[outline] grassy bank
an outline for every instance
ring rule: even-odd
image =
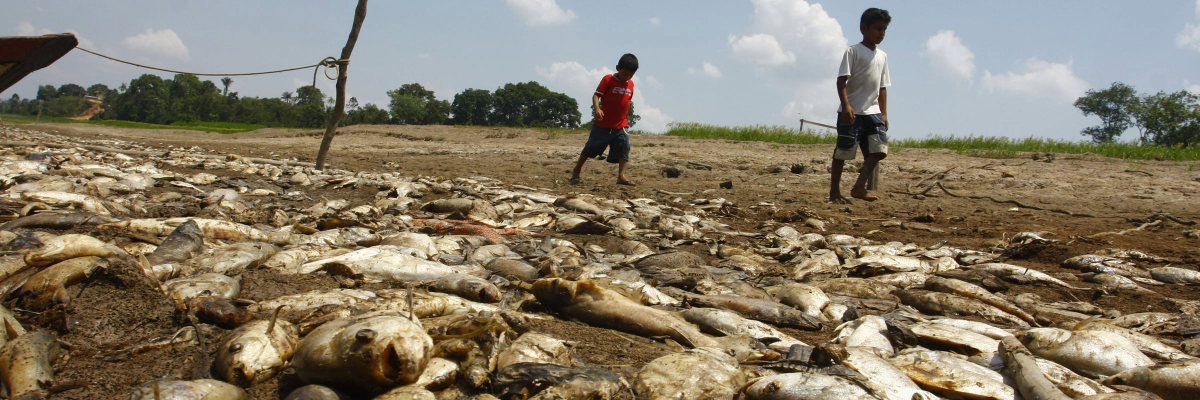
[[[171,125],[165,125],[113,120],[76,120],[44,116],[40,117],[29,115],[0,114],[0,119],[7,123],[20,125],[38,123],[60,123],[85,124],[135,129],[155,129],[200,131],[227,134],[252,131],[264,128],[263,126],[246,124],[223,122],[177,122]]]
[[[903,139],[893,140],[889,143],[893,149],[916,148],[954,150],[961,154],[1001,158],[1024,157],[1023,153],[1033,153],[1042,152],[1072,154],[1087,154],[1126,159],[1148,159],[1186,161],[1200,160],[1200,146],[1176,147],[1140,146],[1133,143],[1124,142],[1108,144],[1098,144],[1035,138],[1016,139],[976,136],[932,136],[922,139]],[[690,139],[715,139],[768,142],[786,144],[835,144],[837,135],[829,129],[800,131],[794,128],[778,126],[758,126],[728,127],[691,123],[671,123],[666,134]]]

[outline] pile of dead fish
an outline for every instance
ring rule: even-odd
[[[559,197],[538,189],[481,178],[411,178],[392,173],[357,173],[250,164],[235,157],[219,161],[194,150],[176,150],[154,159],[74,149],[14,148],[0,150],[0,208],[14,218],[0,227],[0,290],[11,309],[0,308],[0,376],[10,398],[45,395],[56,386],[55,370],[64,353],[51,330],[27,323],[29,313],[49,313],[74,301],[68,287],[93,280],[118,265],[131,268],[173,301],[190,322],[155,346],[177,345],[197,341],[196,324],[219,327],[221,345],[212,357],[211,380],[157,379],[128,390],[132,399],[246,398],[245,389],[287,373],[307,384],[285,394],[287,399],[583,398],[710,399],[1200,399],[1200,362],[1196,362],[1200,302],[1168,298],[1181,312],[1124,314],[1086,302],[1048,301],[1021,289],[1033,285],[1089,296],[1152,292],[1159,286],[1200,284],[1196,270],[1169,266],[1143,252],[1116,250],[1070,258],[1062,263],[1079,274],[1053,275],[1003,261],[993,252],[899,243],[879,243],[842,234],[803,233],[782,223],[746,233],[719,221],[737,205],[718,198],[664,203],[651,199],[614,200],[592,197]],[[571,343],[534,330],[539,320],[572,319],[671,351],[627,377],[572,357]],[[251,268],[286,274],[325,274],[346,282],[341,287],[294,294],[247,304],[237,276]],[[379,188],[375,201],[362,205],[337,198],[338,188]],[[796,330],[833,332],[829,341],[809,344],[795,337]],[[171,218],[141,218],[152,210],[193,210]],[[1047,240],[1031,232],[1014,236],[1012,246]],[[49,140],[34,133],[7,130],[9,139]],[[368,290],[354,287],[373,282],[391,282],[390,289]],[[267,186],[225,176],[260,176]],[[167,166],[213,171],[180,175]],[[707,248],[707,257],[681,249]]]

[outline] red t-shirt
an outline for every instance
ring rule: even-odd
[[[627,116],[634,89],[633,81],[622,81],[612,74],[604,76],[595,93],[600,95],[601,109],[604,115],[603,119],[594,122],[595,126],[611,129],[621,129],[629,126]]]

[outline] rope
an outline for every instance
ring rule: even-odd
[[[341,73],[341,66],[349,63],[350,59],[337,59],[333,57],[328,57],[316,64],[298,67],[268,71],[239,73],[199,73],[173,70],[162,68],[153,67],[119,59],[99,53],[77,46],[76,48],[85,52],[111,60],[143,68],[179,74],[186,74],[198,76],[237,76],[260,75],[285,72],[310,68],[314,68],[314,77],[313,86],[315,86],[316,74],[320,66],[326,66],[325,76],[334,81]],[[330,68],[338,70],[338,76],[330,77],[328,72]]]

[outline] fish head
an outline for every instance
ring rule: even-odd
[[[1151,373],[1150,368],[1144,367],[1137,367],[1131,369],[1125,370],[1102,381],[1106,385],[1112,386],[1117,385],[1140,387],[1146,387]]]
[[[244,387],[248,387],[255,383],[272,375],[274,363],[279,357],[277,352],[272,348],[266,336],[256,335],[245,335],[227,343],[220,349],[214,366],[223,380]]]
[[[491,303],[500,302],[503,293],[494,285],[486,281],[469,281],[467,290],[476,294],[478,301],[482,302]]]
[[[406,318],[396,315],[383,315],[369,318],[345,327],[334,338],[334,348],[338,349],[349,363],[343,367],[352,368],[361,368],[360,372],[370,381],[378,384],[391,386],[415,382],[420,376],[431,357],[433,345],[432,340],[419,325]]]
[[[569,304],[574,300],[576,294],[578,283],[558,278],[551,278],[549,279],[540,279],[533,284],[530,290],[541,303],[549,307],[556,307]]]

